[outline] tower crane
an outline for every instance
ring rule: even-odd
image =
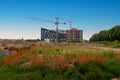
[[[69,23],[70,27],[70,31],[71,30],[73,26],[72,25],[72,20],[68,20],[61,18],[60,19],[65,21]]]
[[[71,20],[67,20],[60,18],[61,19],[67,22],[69,22],[71,33],[73,41],[74,39],[74,28],[72,31],[73,26],[74,27]]]
[[[65,23],[61,23],[59,22],[59,18],[57,17],[56,16],[56,21],[52,21],[41,19],[36,18],[32,17],[26,17],[24,18],[29,19],[39,21],[47,22],[54,23],[56,26],[56,42],[58,42],[58,38],[59,34],[58,36],[58,30],[59,24],[63,24],[65,25],[67,23],[63,22]]]

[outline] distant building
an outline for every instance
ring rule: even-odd
[[[40,40],[44,41],[42,40],[44,40],[48,42],[54,42],[56,39],[56,31],[54,30],[50,30],[43,28],[41,28],[41,30],[40,34],[41,32],[40,36]],[[59,42],[62,41],[66,41],[66,31],[62,30],[59,30],[58,33],[58,38]]]
[[[73,28],[70,30],[66,30],[66,39],[67,41],[76,40],[83,41],[83,30],[77,30],[77,28]]]
[[[58,33],[58,41],[60,42],[71,41],[72,40],[83,41],[83,30],[77,30],[77,28],[73,28],[70,30],[59,30]],[[50,30],[43,28],[41,28],[40,32],[41,30],[40,35],[40,40],[44,41],[42,40],[44,40],[48,42],[55,42],[56,40],[56,31],[54,30]]]

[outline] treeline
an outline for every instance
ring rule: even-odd
[[[90,39],[91,42],[104,41],[112,41],[116,40],[120,41],[120,25],[117,25],[112,28],[108,30],[103,30],[98,33],[95,33]]]

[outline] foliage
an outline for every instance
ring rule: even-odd
[[[39,39],[28,39],[24,41],[28,42],[39,42],[41,40]]]
[[[116,48],[120,48],[120,41],[116,40],[112,41],[103,41],[93,42],[89,42],[91,43],[102,44],[102,45],[111,47]]]
[[[116,40],[120,41],[120,25],[117,25],[112,28],[108,30],[103,30],[98,33],[94,34],[90,39],[91,42],[102,41],[112,41]]]
[[[29,49],[23,50],[16,53],[8,56],[3,59],[4,63],[0,64],[3,66],[0,66],[0,80],[109,80],[114,77],[120,77],[120,61],[117,57],[119,56],[117,55],[116,55],[112,52],[108,51],[92,50],[88,49],[78,46],[67,46],[69,45],[64,46],[60,46],[56,45],[58,46],[35,46]]]
[[[3,55],[2,57],[2,52],[0,50],[0,66],[3,64],[4,60]]]
[[[83,42],[78,39],[76,39],[68,41],[68,43],[81,43]]]

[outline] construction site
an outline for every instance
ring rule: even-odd
[[[74,27],[73,28],[72,21],[70,20],[66,20],[56,17],[56,21],[52,21],[41,19],[30,17],[26,17],[24,18],[29,19],[37,21],[47,22],[55,24],[56,28],[56,30],[54,29],[55,30],[50,30],[45,28],[41,28],[40,33],[40,39],[41,41],[54,42],[65,42],[74,41],[78,41],[82,42],[83,40],[83,30],[80,29],[80,30]],[[59,30],[59,26],[60,24],[67,25],[65,24],[69,24],[69,29],[65,30]],[[64,21],[66,21],[62,23],[61,24],[60,19]]]

